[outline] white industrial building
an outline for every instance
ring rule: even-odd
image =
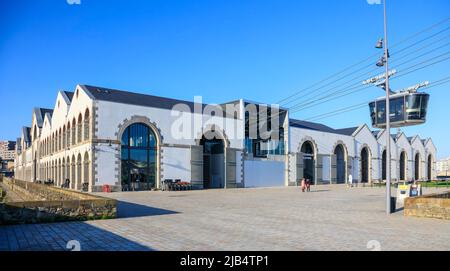
[[[59,187],[69,180],[69,188],[88,191],[100,191],[104,185],[109,185],[113,191],[128,191],[157,189],[161,187],[164,180],[172,179],[190,183],[197,189],[284,186],[296,185],[302,177],[311,179],[315,184],[345,184],[351,174],[354,182],[366,183],[381,182],[385,179],[385,140],[387,135],[382,131],[371,131],[367,125],[344,129],[335,129],[320,124],[290,119],[288,110],[242,100],[211,106],[196,102],[190,102],[86,85],[78,85],[74,92],[59,91],[53,109],[34,108],[30,127],[24,127],[16,145],[15,178],[29,181],[52,180]],[[402,133],[391,135],[392,179],[397,180],[427,180],[435,178],[435,165],[436,149],[431,139],[422,140],[419,136],[408,137]],[[266,130],[253,132],[253,126],[262,126]]]

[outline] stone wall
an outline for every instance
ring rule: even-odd
[[[404,213],[405,216],[426,217],[431,218],[445,219],[450,220],[450,192],[439,194],[434,194],[418,197],[410,197],[405,200]]]
[[[15,179],[5,178],[4,183],[11,187],[14,187],[14,189],[23,189],[30,193],[31,193],[46,200],[68,200],[91,199],[95,199],[99,197],[88,194],[72,190],[65,189],[53,186],[44,185]]]
[[[39,195],[43,200],[0,203],[0,225],[11,224],[38,223],[42,223],[66,221],[73,221],[116,218],[117,214],[117,202],[116,200],[63,189],[44,185],[9,179],[5,178],[3,183],[13,187],[15,192],[22,190],[34,195]]]
[[[1,186],[0,187],[0,203],[3,203],[4,198],[6,195],[6,190],[5,192]]]

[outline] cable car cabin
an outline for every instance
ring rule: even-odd
[[[423,93],[419,93],[401,92],[390,96],[390,122],[391,128],[416,125],[425,123],[429,98],[429,94]],[[369,104],[372,122],[373,127],[380,128],[386,128],[386,98],[382,97]]]

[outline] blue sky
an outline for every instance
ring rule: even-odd
[[[33,106],[52,107],[58,90],[73,90],[76,84],[89,84],[190,100],[196,95],[202,95],[205,102],[220,103],[241,98],[268,103],[274,103],[330,75],[375,53],[374,42],[383,34],[382,5],[368,5],[367,0],[317,0],[313,1],[287,0],[188,0],[182,1],[160,0],[81,0],[81,5],[70,5],[64,0],[0,0],[0,97],[2,108],[0,139],[13,139],[19,136],[21,126],[30,124]],[[390,45],[395,43],[450,16],[450,0],[395,0],[388,6]],[[438,148],[438,157],[450,156],[449,123],[447,110],[450,84],[429,89],[431,96],[428,121],[425,125],[403,129],[408,135],[419,134],[423,137],[432,137]],[[342,98],[294,113],[292,117],[305,119],[382,96],[381,90],[371,88]],[[402,77],[392,82],[394,90],[426,80],[432,81],[449,77],[450,62],[446,61]],[[355,126],[369,121],[368,107],[318,121],[336,128]],[[392,61],[395,61],[395,49],[399,50],[448,27],[449,20],[443,24],[392,49]],[[448,31],[433,39],[445,38],[435,45],[443,44],[439,50],[420,59],[425,60],[448,52]],[[309,99],[320,93],[326,93],[327,87],[316,91]],[[397,63],[412,59],[410,55]],[[411,61],[406,67],[420,61]],[[374,75],[384,72],[380,69]]]

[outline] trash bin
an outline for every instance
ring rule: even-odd
[[[395,213],[396,211],[396,197],[391,197],[390,200],[390,209],[391,213]]]

